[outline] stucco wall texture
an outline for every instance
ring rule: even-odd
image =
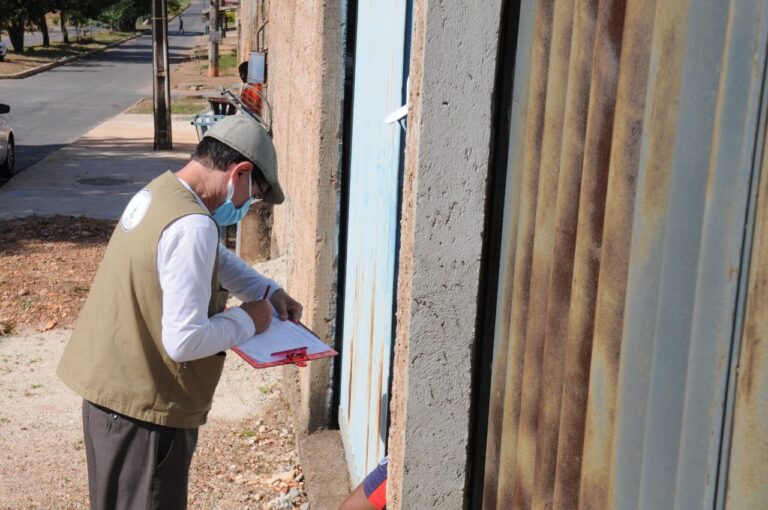
[[[315,0],[275,0],[265,2],[267,63],[267,97],[272,107],[274,142],[277,154],[279,179],[286,195],[285,203],[274,208],[272,258],[285,257],[288,265],[288,281],[284,283],[287,291],[304,305],[304,323],[329,343],[332,339],[335,314],[336,248],[340,160],[338,149],[341,131],[341,95],[343,87],[340,10],[339,4]],[[293,396],[299,430],[310,431],[327,425],[330,408],[330,359],[313,362],[299,371],[288,368],[285,380],[299,379],[300,393]],[[251,30],[259,29],[252,23]]]
[[[409,124],[407,136],[398,295],[398,311],[389,443],[390,471],[387,509],[435,508],[463,508],[467,490],[472,370],[488,170],[501,5],[500,0],[490,0],[470,3],[423,0],[415,3],[410,73],[411,83]]]

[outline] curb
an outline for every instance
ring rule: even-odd
[[[126,42],[145,35],[145,32],[139,32],[131,36],[122,40],[107,44],[103,47],[99,48],[83,53],[63,58],[38,67],[10,75],[0,75],[0,80],[9,79],[21,79],[46,71],[55,67],[69,63],[73,61],[81,59],[117,46]]]

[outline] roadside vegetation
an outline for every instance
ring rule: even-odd
[[[172,97],[172,103],[171,108],[172,114],[193,115],[199,113],[208,108],[208,102],[206,98],[198,96],[179,96],[177,97]],[[151,114],[154,112],[153,107],[153,100],[150,98],[146,98],[139,101],[126,112],[130,114]]]
[[[238,63],[236,55],[236,50],[233,50],[232,54],[219,56],[219,73],[222,75],[228,74],[235,75],[234,71],[237,67]],[[200,64],[200,71],[207,71],[209,65],[206,61]]]
[[[151,0],[36,0],[32,2],[25,0],[0,0],[0,36],[8,45],[9,52],[0,64],[0,75],[11,75],[68,57],[100,49],[108,45],[132,37],[137,31],[150,30]],[[172,17],[188,7],[192,0],[168,0],[168,17]],[[25,46],[24,32],[41,33],[43,43]],[[53,32],[60,34],[56,41],[50,40]]]
[[[152,0],[37,0],[33,2],[26,0],[0,0],[0,31],[6,31],[13,53],[21,54],[25,52],[24,32],[41,32],[43,41],[42,47],[51,47],[50,31],[57,29],[61,31],[64,44],[78,43],[91,38],[94,32],[100,31],[119,32],[135,32],[137,23],[148,19],[151,13]],[[191,0],[167,0],[169,18],[174,16],[189,6]]]
[[[11,75],[44,65],[65,58],[103,48],[113,43],[124,40],[135,34],[131,32],[96,32],[86,38],[81,38],[69,44],[61,42],[53,42],[48,46],[36,45],[28,47],[24,53],[8,53],[4,61],[0,62],[0,75]]]

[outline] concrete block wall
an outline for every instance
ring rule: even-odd
[[[341,5],[318,0],[273,0],[266,3],[267,89],[267,96],[273,108],[273,129],[280,180],[286,196],[286,203],[275,207],[272,231],[272,258],[285,258],[289,275],[285,285],[289,293],[304,304],[304,323],[330,344],[332,340],[336,307],[337,221],[338,217],[342,98],[343,86]],[[286,369],[286,389],[292,397],[299,431],[311,431],[327,425],[330,411],[331,360],[315,361],[305,369]]]
[[[411,88],[406,151],[398,294],[398,307],[389,447],[390,465],[387,509],[440,508],[464,508],[469,479],[472,370],[487,182],[491,147],[491,129],[502,1],[450,2],[423,0],[415,2],[410,72]]]

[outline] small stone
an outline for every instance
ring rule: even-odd
[[[300,510],[310,510],[310,504],[309,502],[305,502],[307,503],[303,503],[300,507]]]
[[[263,433],[266,432],[267,428],[265,425],[261,425],[260,427],[259,425],[258,431],[259,433]]]
[[[281,482],[286,483],[284,482],[292,481],[294,477],[294,473],[292,469],[275,475],[269,480],[269,484],[273,484]]]
[[[22,297],[28,295],[30,291],[27,289],[23,289],[19,291],[17,295],[18,297]]]

